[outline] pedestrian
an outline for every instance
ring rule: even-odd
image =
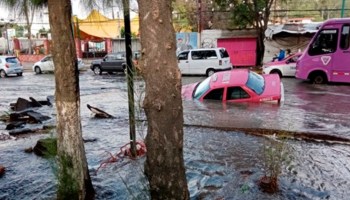
[[[283,60],[285,57],[285,53],[284,49],[280,48],[280,51],[278,55],[275,54],[275,58],[274,56],[272,61],[274,62],[276,59],[279,61]]]
[[[288,57],[294,54],[291,53],[291,49],[286,49],[286,56],[284,57]]]

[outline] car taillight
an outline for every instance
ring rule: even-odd
[[[7,62],[5,65],[6,68],[9,68],[9,64]]]
[[[222,60],[219,60],[219,65],[222,65]]]

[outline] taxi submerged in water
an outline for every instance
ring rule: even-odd
[[[192,99],[201,101],[208,100],[218,100],[224,102],[278,102],[284,101],[284,86],[280,79],[279,75],[276,74],[260,75],[248,69],[232,69],[234,70],[218,72],[200,82],[182,86],[182,97],[184,100],[188,100]]]

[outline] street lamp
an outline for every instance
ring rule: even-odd
[[[341,14],[341,18],[345,17],[344,16],[345,0],[342,0],[342,5]]]

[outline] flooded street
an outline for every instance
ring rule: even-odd
[[[260,104],[245,103],[237,104],[219,104],[215,102],[208,102],[204,103],[189,101],[184,102],[184,109],[185,113],[192,113],[184,116],[190,118],[191,123],[199,123],[199,125],[204,125],[224,127],[257,128],[262,128],[302,132],[307,132],[338,136],[346,138],[350,138],[350,107],[346,105],[350,105],[350,85],[314,85],[291,78],[282,78],[285,89],[285,101],[282,105],[270,104],[266,103]],[[204,78],[198,78],[190,77],[191,81],[196,81]],[[196,120],[198,118],[203,120]]]
[[[350,193],[348,189],[350,184],[350,146],[346,144],[331,144],[322,142],[308,142],[301,140],[290,140],[282,141],[288,148],[288,157],[292,157],[291,162],[283,166],[278,180],[280,192],[272,195],[262,192],[256,184],[264,174],[264,166],[266,162],[264,151],[270,139],[247,134],[240,131],[222,131],[219,127],[274,129],[327,135],[350,139],[350,85],[313,85],[291,78],[284,78],[285,102],[281,105],[264,103],[260,104],[226,104],[211,102],[184,101],[184,153],[187,178],[191,199],[231,199],[235,200],[266,199],[324,199],[337,200],[348,199]],[[127,90],[125,78],[121,75],[112,75],[94,76],[90,70],[80,73],[81,103],[81,116],[84,139],[93,141],[84,143],[90,172],[97,199],[150,199],[146,192],[147,182],[143,174],[143,166],[144,158],[134,161],[125,159],[120,162],[111,164],[95,173],[102,161],[108,158],[108,152],[117,153],[120,147],[129,141]],[[0,199],[55,199],[56,181],[53,162],[32,154],[24,153],[24,149],[35,146],[37,139],[51,137],[54,133],[48,134],[33,135],[29,137],[0,141],[0,165],[6,166],[6,173],[0,179]],[[26,99],[33,97],[38,100],[44,100],[49,96],[54,96],[54,74],[35,75],[31,72],[27,72],[21,77],[12,77],[0,80],[0,115],[11,111],[9,105],[21,97]],[[87,108],[87,104],[97,107],[116,117],[112,119],[95,119]],[[44,106],[38,111],[53,118],[38,126],[55,125],[55,107]],[[137,128],[138,137],[141,141],[147,131],[141,121]],[[205,79],[204,77],[183,77],[183,84],[191,83]],[[6,125],[0,121],[0,134],[7,134]],[[135,83],[139,91],[143,90],[141,81]],[[141,92],[136,92],[135,99],[139,96]]]

